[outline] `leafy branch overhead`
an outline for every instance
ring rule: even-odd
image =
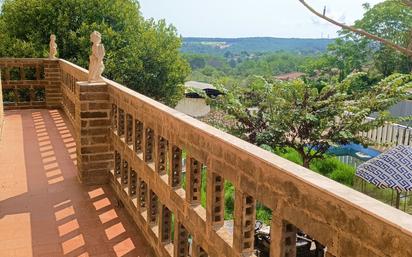
[[[317,16],[327,21],[344,29],[373,40],[383,43],[383,44],[412,58],[412,40],[407,47],[405,47],[390,40],[368,32],[362,29],[357,28],[337,21],[327,16],[325,12],[321,13],[317,11],[304,0],[297,0],[300,2],[311,12]],[[412,1],[408,0],[391,0],[394,2],[406,8],[412,8]],[[410,39],[412,39],[412,29],[411,31]]]

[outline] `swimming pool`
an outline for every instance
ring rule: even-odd
[[[374,149],[370,148],[363,147],[362,145],[352,143],[352,144],[343,145],[330,148],[327,153],[328,154],[336,156],[341,161],[347,164],[354,166],[355,168],[362,163],[378,156],[382,153]]]

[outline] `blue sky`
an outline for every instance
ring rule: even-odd
[[[258,36],[311,38],[330,37],[335,37],[338,28],[323,21],[316,17],[304,8],[298,0],[139,0],[143,16],[147,18],[163,19],[177,27],[179,34],[185,37],[191,36],[200,37],[247,37]],[[362,17],[363,12],[362,3],[367,2],[373,5],[383,0],[309,0],[307,2],[321,11],[326,4],[328,15],[342,22],[350,23]]]

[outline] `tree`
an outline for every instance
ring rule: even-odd
[[[374,128],[382,126],[385,122],[394,121],[386,111],[389,107],[408,96],[407,89],[412,87],[412,75],[404,75],[396,74],[387,78],[368,90],[358,90],[360,80],[364,74],[356,72],[340,83],[330,84],[319,90],[301,80],[284,82],[280,81],[267,81],[262,78],[258,78],[247,87],[234,86],[229,89],[220,88],[225,94],[212,101],[226,112],[234,119],[236,126],[227,129],[239,137],[257,145],[268,145],[273,148],[278,147],[289,147],[295,149],[303,159],[303,166],[308,168],[312,160],[322,158],[330,147],[337,144],[359,143],[365,146],[372,143],[369,139],[363,136],[361,132],[367,132]],[[377,113],[377,119],[372,121],[365,121],[373,113]]]
[[[181,39],[177,36],[176,29],[163,21],[145,20],[139,12],[139,3],[135,0],[5,0],[0,15],[0,39],[3,43],[0,47],[0,57],[46,57],[48,50],[48,41],[51,33],[56,33],[59,57],[66,59],[84,67],[88,67],[88,57],[90,53],[90,43],[89,36],[92,31],[96,30],[102,33],[103,42],[107,51],[105,62],[106,69],[104,75],[135,90],[172,106],[182,94],[183,87],[178,84],[182,84],[189,71],[188,63],[180,56]]]

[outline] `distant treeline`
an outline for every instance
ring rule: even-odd
[[[235,54],[240,54],[241,52],[256,53],[263,53],[281,51],[294,52],[302,54],[314,54],[326,51],[328,45],[335,41],[332,39],[308,39],[286,38],[257,37],[247,38],[193,38],[189,37],[187,38],[183,38],[182,52],[187,53],[205,54],[214,55],[222,55],[228,52]]]

